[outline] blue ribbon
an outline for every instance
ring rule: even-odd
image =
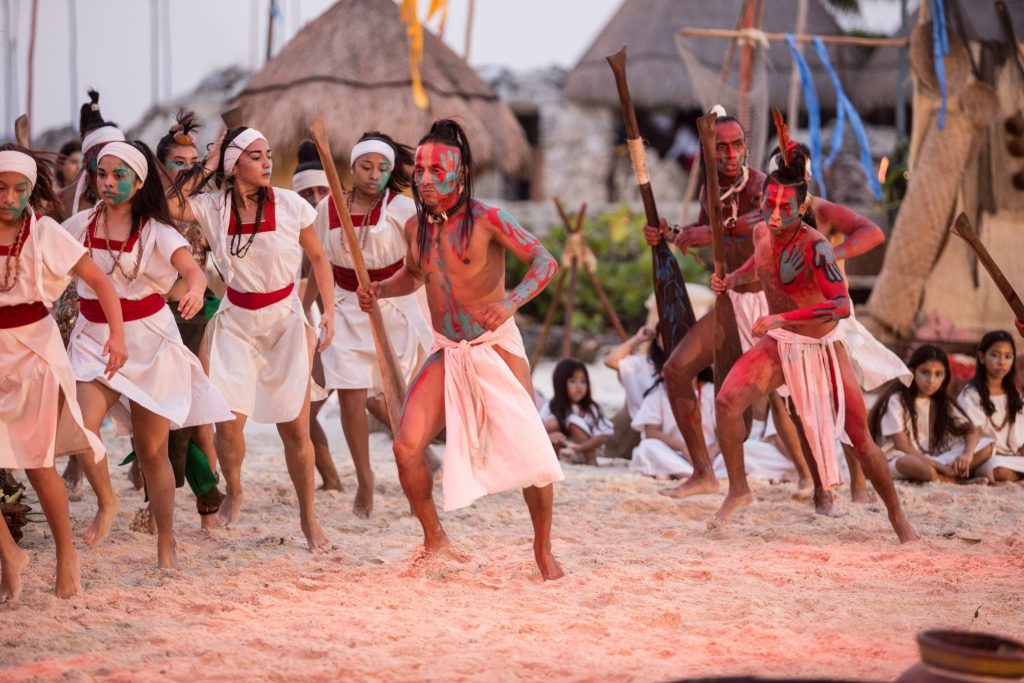
[[[940,92],[941,101],[937,124],[939,130],[943,130],[947,103],[947,88],[944,64],[944,58],[949,52],[949,46],[946,19],[942,0],[933,0],[934,17],[933,22],[933,56],[935,73]]]
[[[786,33],[785,38],[798,69],[808,114],[809,134],[809,145],[811,152],[811,164],[812,176],[817,184],[821,197],[827,200],[827,194],[821,164],[822,149],[820,110],[819,101],[810,68],[797,47],[794,34]]]
[[[880,199],[882,195],[882,188],[874,173],[872,160],[865,130],[861,119],[853,104],[846,95],[838,76],[832,65],[823,41],[817,35],[812,39],[817,54],[831,80],[836,91],[837,105],[837,118],[831,141],[832,145],[829,156],[824,165],[831,166],[843,145],[844,120],[848,117],[858,142],[860,154],[860,161],[872,192],[876,199]]]

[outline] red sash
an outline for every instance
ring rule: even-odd
[[[96,236],[96,229],[99,213],[95,212],[87,228],[88,234],[88,238],[85,243],[90,245],[94,248],[101,249],[107,249],[113,252],[118,252],[131,253],[140,238],[143,229],[148,221],[148,218],[142,222],[139,229],[130,235],[127,243],[115,240],[107,240]]]
[[[129,322],[146,318],[159,312],[167,304],[161,294],[153,293],[139,300],[119,299],[123,321]],[[80,313],[88,322],[104,324],[108,322],[98,300],[80,298]]]
[[[261,222],[256,232],[259,233],[276,231],[276,213],[273,188],[268,187],[267,192],[266,199],[263,205]],[[238,234],[247,235],[252,235],[252,223],[244,224],[240,227],[236,224],[234,211],[229,211],[229,223],[227,232],[229,236]],[[231,201],[229,197],[226,201]]]
[[[348,291],[356,291],[358,287],[358,280],[353,269],[337,266],[332,266],[336,285]],[[379,269],[367,269],[371,282],[377,282],[386,279],[401,269],[404,264],[404,259]]]
[[[241,292],[230,287],[227,288],[227,297],[230,302],[235,305],[248,310],[256,310],[261,309],[283,300],[289,296],[294,288],[294,282],[283,288],[272,292],[264,293],[255,293]]]
[[[44,318],[48,315],[48,310],[43,303],[38,301],[33,303],[18,304],[6,306],[0,306],[0,329],[9,329],[28,325],[36,322]]]

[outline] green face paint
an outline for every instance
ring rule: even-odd
[[[106,183],[105,174],[101,174],[100,178],[103,183],[103,189],[102,194],[104,199],[115,205],[118,205],[130,200],[136,177],[134,171],[124,163],[120,163],[112,171],[116,184],[115,188],[110,188]]]
[[[380,163],[379,170],[380,174],[378,179],[375,182],[376,192],[378,193],[382,192],[387,185],[389,181],[392,171],[390,162],[385,160]]]

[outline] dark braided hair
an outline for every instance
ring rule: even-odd
[[[987,373],[981,358],[992,346],[999,342],[1008,342],[1016,358],[1016,349],[1014,339],[1008,332],[1001,330],[987,332],[978,343],[975,373],[970,382],[979,395],[981,406],[987,417],[994,415],[995,409],[988,386]],[[1024,401],[1016,384],[1014,371],[1012,369],[1002,380],[1002,387],[1007,398],[1007,416],[1008,424],[1012,425],[1017,417],[1024,409]]]
[[[54,170],[52,162],[41,154],[12,142],[0,145],[0,151],[16,151],[27,155],[35,160],[37,168],[37,178],[30,195],[29,202],[32,209],[41,214],[45,215],[50,213],[58,201],[54,185]]]
[[[458,123],[450,119],[440,119],[433,123],[428,133],[419,141],[419,145],[430,143],[437,143],[459,148],[462,167],[464,172],[463,203],[463,214],[460,230],[460,239],[463,250],[467,248],[471,236],[473,225],[472,199],[473,195],[472,166],[473,162],[469,143],[464,130]],[[412,193],[417,209],[418,228],[416,237],[420,258],[424,258],[429,251],[430,243],[430,231],[426,216],[427,209],[423,206],[417,189],[413,183]]]
[[[411,186],[411,168],[414,163],[414,152],[409,146],[399,143],[386,134],[376,131],[363,132],[357,143],[367,140],[378,140],[388,145],[394,150],[395,160],[387,186],[393,193],[400,193]]]

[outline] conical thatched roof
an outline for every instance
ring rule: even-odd
[[[364,130],[379,130],[406,144],[415,145],[435,118],[450,117],[465,125],[478,171],[491,167],[509,173],[520,171],[528,157],[528,146],[524,131],[510,110],[465,62],[432,33],[424,29],[424,48],[420,74],[431,102],[428,111],[416,108],[411,97],[408,43],[397,5],[391,0],[340,0],[302,30],[253,77],[234,102],[242,108],[246,123],[261,130],[268,137],[279,161],[274,170],[294,164],[294,151],[309,134],[308,126],[317,114],[323,115],[336,159],[346,159],[350,149]]]
[[[604,57],[629,44],[627,70],[633,103],[639,107],[673,106],[688,109],[701,109],[697,92],[677,51],[676,32],[683,28],[734,29],[740,14],[744,0],[626,0],[568,76],[565,88],[566,96],[578,102],[618,107],[619,103],[612,75]],[[770,104],[786,108],[792,59],[785,43],[772,43],[767,51],[769,62],[768,88]],[[767,32],[794,32],[798,0],[767,0],[761,29]],[[822,35],[842,34],[842,30],[818,0],[810,0],[808,8],[806,33]],[[699,48],[702,62],[717,74],[728,45],[728,39],[688,38]],[[804,53],[812,69],[822,107],[835,107],[834,89],[810,48],[805,47]],[[850,53],[829,47],[830,57],[840,76],[845,82],[844,56]],[[738,67],[738,57],[732,66],[734,75]]]

